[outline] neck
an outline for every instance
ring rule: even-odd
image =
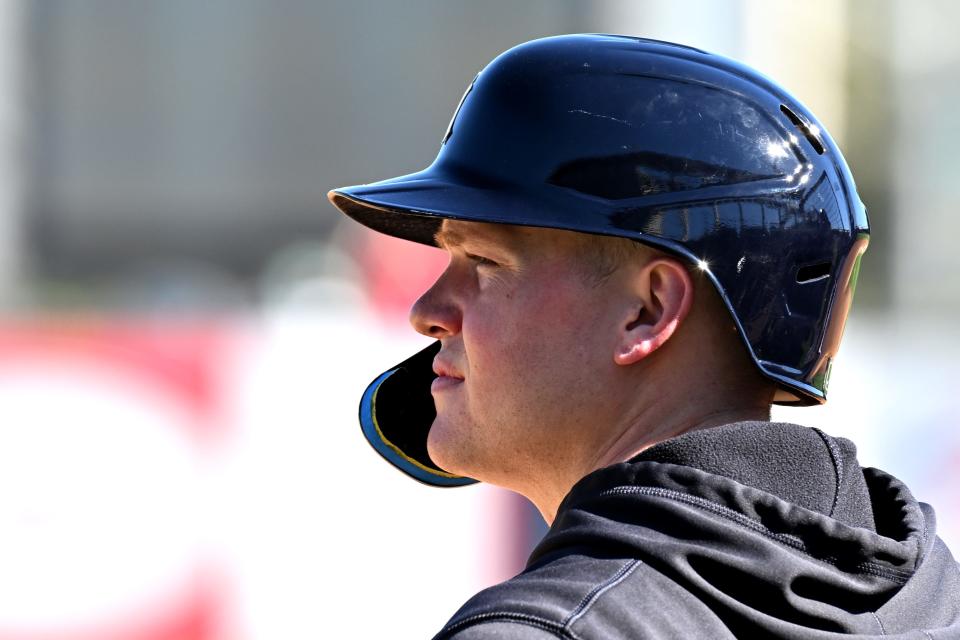
[[[621,429],[604,449],[600,450],[592,465],[590,471],[631,459],[644,450],[666,440],[689,432],[741,421],[766,421],[770,419],[770,405],[765,406],[716,408],[699,412],[690,410],[685,414],[681,411],[671,413],[669,418],[658,422],[652,422],[641,420],[629,422],[625,428]]]
[[[569,473],[557,478],[555,482],[542,484],[533,490],[524,493],[537,507],[547,524],[552,524],[561,501],[576,482],[589,473],[604,467],[631,459],[644,450],[661,442],[688,432],[740,421],[766,421],[770,419],[770,398],[763,397],[757,404],[748,406],[725,403],[706,405],[702,403],[683,403],[675,404],[660,402],[647,403],[623,421],[617,428],[607,431],[608,437],[604,442],[592,443],[592,455],[584,455],[584,464],[569,466]]]

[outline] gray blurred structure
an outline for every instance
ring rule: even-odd
[[[960,170],[960,123],[955,112],[960,99],[960,39],[956,30],[960,22],[960,4],[947,0],[913,3],[897,0],[889,19],[894,26],[890,47],[881,40],[871,42],[875,48],[887,52],[895,79],[887,88],[896,108],[890,128],[873,130],[878,152],[892,168],[887,191],[895,214],[888,230],[892,240],[896,306],[908,314],[933,314],[954,323],[960,303],[960,254],[956,243],[960,230],[960,181],[956,178]]]
[[[81,4],[61,1],[27,4],[32,87],[29,137],[35,151],[29,171],[31,242],[42,274],[63,278],[109,275],[147,261],[195,259],[212,261],[243,277],[254,275],[270,254],[298,238],[327,235],[336,219],[324,196],[333,185],[419,168],[434,156],[446,121],[480,62],[530,36],[569,30],[572,5],[542,1],[517,6],[513,3],[227,2],[120,3],[98,0]]]
[[[9,306],[19,295],[19,288],[24,269],[23,211],[21,197],[23,148],[21,137],[22,104],[21,99],[22,8],[17,0],[0,0],[0,305]]]
[[[960,304],[957,257],[951,245],[959,194],[952,176],[960,163],[951,152],[960,135],[947,106],[957,102],[958,45],[948,30],[960,16],[950,0],[911,4],[901,0],[817,0],[803,4],[740,0],[624,0],[493,2],[414,0],[403,3],[364,1],[125,2],[53,0],[41,3],[6,3],[0,27],[10,32],[20,9],[26,29],[21,43],[6,37],[0,82],[19,87],[11,65],[21,47],[25,80],[23,216],[5,216],[0,284],[15,281],[23,264],[29,264],[41,291],[74,286],[76,304],[98,304],[97,287],[146,272],[189,280],[193,264],[200,280],[248,288],[271,256],[294,242],[327,238],[338,220],[324,199],[327,188],[418,170],[430,162],[463,89],[482,65],[505,48],[534,37],[574,31],[618,32],[680,41],[742,59],[773,76],[811,106],[846,151],[871,215],[874,231],[859,290],[858,308],[922,304],[929,310]],[[181,299],[229,304],[250,296],[197,291]],[[5,209],[18,209],[19,190],[4,186]],[[9,91],[0,113],[19,104]]]

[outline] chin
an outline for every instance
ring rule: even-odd
[[[427,442],[427,451],[433,463],[446,472],[478,479],[471,468],[473,465],[468,464],[469,457],[464,440],[454,430],[448,429],[441,421],[436,420],[428,433]]]
[[[451,444],[443,427],[435,422],[428,433],[427,440],[427,451],[429,456],[433,463],[443,470],[449,473],[461,474],[458,468],[455,452],[450,452]]]

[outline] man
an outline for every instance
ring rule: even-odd
[[[433,165],[417,174],[330,192],[331,201],[353,219],[381,232],[440,247],[450,253],[449,267],[412,308],[411,323],[436,343],[375,379],[361,399],[361,426],[376,450],[409,475],[433,485],[454,486],[482,479],[526,495],[553,526],[520,575],[475,596],[453,617],[437,638],[822,638],[841,637],[960,638],[960,569],[935,532],[933,511],[888,473],[859,467],[852,443],[806,427],[769,422],[771,403],[822,404],[868,236],[868,221],[841,153],[809,112],[781,88],[740,64],[687,47],[620,36],[575,35],[536,40],[505,52],[480,73],[463,98]]]

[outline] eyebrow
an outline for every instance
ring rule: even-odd
[[[487,235],[481,234],[476,235],[472,234],[467,235],[456,229],[451,229],[441,227],[434,235],[434,241],[440,248],[447,249],[455,247],[459,247],[469,241],[485,245],[500,245],[505,244],[511,239],[506,233],[502,236],[492,237]]]
[[[466,236],[455,230],[445,229],[441,227],[434,235],[434,239],[436,243],[440,248],[447,249],[456,246],[462,245],[466,239]]]

